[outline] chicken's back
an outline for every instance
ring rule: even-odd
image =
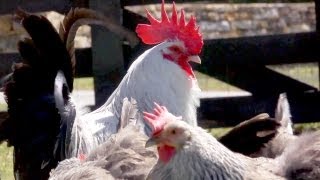
[[[281,163],[281,167],[280,172],[289,179],[312,180],[316,179],[320,179],[320,130],[315,132],[307,132],[301,135],[295,139],[295,141],[289,144],[281,156],[276,159]]]
[[[72,158],[62,161],[57,167],[57,168],[51,171],[49,180],[67,180],[71,179],[82,180],[104,180],[109,179],[107,180],[112,180],[114,179],[112,175],[101,167],[100,168],[99,163],[95,162],[91,162],[87,163],[81,162],[81,160],[77,158]]]
[[[121,114],[121,119],[119,125],[119,131],[93,151],[89,155],[86,160],[87,162],[94,161],[104,160],[103,167],[110,172],[112,176],[118,179],[137,179],[135,180],[145,179],[154,164],[156,163],[157,157],[155,148],[151,149],[146,149],[145,146],[148,137],[144,134],[136,124],[138,120],[137,117],[139,116],[137,102],[133,99],[123,98],[123,104]]]
[[[106,142],[101,145],[92,152],[85,161],[95,161],[101,159],[105,160],[103,167],[110,172],[112,176],[118,179],[133,179],[140,180],[145,179],[151,169],[157,160],[156,149],[146,149],[145,145],[147,138],[147,136],[140,132],[136,126],[132,125],[129,125],[113,136]]]
[[[62,172],[66,171],[72,175],[71,177],[83,178],[81,171],[90,172],[99,174],[99,171],[96,171],[97,168],[101,168],[111,176],[116,179],[134,179],[138,180],[145,179],[150,170],[157,161],[156,149],[146,149],[145,144],[148,137],[136,126],[138,113],[137,103],[132,98],[129,102],[128,98],[123,99],[123,105],[121,113],[121,119],[117,129],[118,132],[114,134],[102,144],[97,147],[88,154],[82,162],[76,158],[71,158],[70,160],[66,160],[60,163],[57,169],[53,171],[52,178],[56,177],[60,170]]]

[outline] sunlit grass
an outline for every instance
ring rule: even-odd
[[[14,179],[13,174],[13,161],[12,157],[13,149],[12,147],[8,148],[6,144],[7,143],[4,143],[0,144],[0,179],[3,180],[12,180]]]
[[[94,85],[93,80],[93,78],[89,77],[86,77],[82,78],[75,78],[74,83],[74,89],[77,90],[93,90]]]
[[[7,109],[7,104],[4,104],[0,103],[0,111],[6,111]]]

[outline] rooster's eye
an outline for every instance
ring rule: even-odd
[[[179,53],[181,53],[182,52],[180,48],[177,46],[171,46],[169,49],[174,52]]]

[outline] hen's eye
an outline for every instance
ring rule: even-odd
[[[171,132],[173,135],[176,134],[176,130],[174,128]]]

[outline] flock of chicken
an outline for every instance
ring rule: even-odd
[[[92,112],[83,114],[78,110],[72,100],[73,79],[75,63],[73,41],[77,28],[82,24],[95,23],[110,29],[118,29],[117,34],[122,37],[135,42],[131,32],[114,22],[106,23],[102,15],[87,9],[75,9],[70,11],[65,18],[58,33],[47,19],[41,16],[31,15],[21,11],[17,11],[17,17],[31,37],[20,41],[18,45],[23,62],[15,64],[12,79],[5,86],[9,117],[0,124],[0,141],[6,141],[14,147],[14,175],[16,179],[115,179],[245,179],[263,180],[294,179],[320,179],[320,132],[303,133],[300,137],[293,135],[289,105],[285,94],[280,95],[274,119],[265,114],[261,114],[238,125],[218,140],[197,125],[196,109],[199,105],[198,93],[200,92],[197,81],[189,62],[201,63],[199,55],[203,45],[203,39],[193,16],[186,23],[183,9],[178,14],[174,2],[172,8],[172,17],[168,17],[162,1],[161,20],[157,20],[148,11],[147,14],[150,24],[139,24],[136,29],[137,36],[146,44],[157,44],[152,48],[146,51],[135,60],[115,91],[101,107]]]

